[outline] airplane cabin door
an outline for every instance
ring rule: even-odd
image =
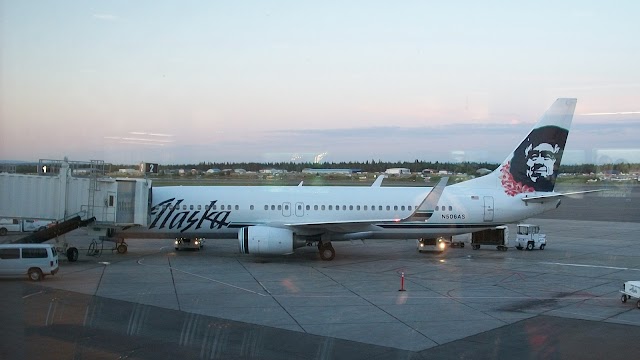
[[[493,221],[494,217],[494,198],[490,196],[485,196],[484,199],[484,221]]]
[[[295,212],[296,216],[300,217],[304,216],[304,204],[301,202],[299,202],[295,204]]]
[[[291,216],[291,206],[289,202],[286,202],[282,204],[282,212],[283,216],[287,217]]]

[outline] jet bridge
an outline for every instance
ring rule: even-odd
[[[91,234],[109,240],[108,235],[114,229],[135,226],[147,226],[149,208],[151,201],[151,181],[147,179],[115,178],[108,177],[93,172],[86,176],[74,176],[67,160],[59,163],[59,172],[55,174],[28,175],[8,173],[0,173],[0,218],[20,218],[56,220],[56,226],[19,240],[21,242],[43,242],[60,236],[81,226],[89,226]],[[68,247],[64,240],[63,250],[71,261],[77,259],[77,249]],[[126,244],[122,242],[117,245],[118,252],[122,253],[126,252]]]

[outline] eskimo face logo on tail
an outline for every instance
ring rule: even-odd
[[[510,161],[503,165],[501,169],[501,179],[503,187],[508,195],[514,196],[520,193],[539,191],[553,191],[567,137],[569,131],[556,126],[545,126],[533,130],[515,151]]]

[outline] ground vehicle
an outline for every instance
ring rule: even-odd
[[[0,275],[5,276],[13,276],[28,275],[29,279],[33,281],[38,281],[42,279],[47,275],[52,275],[56,274],[59,268],[58,263],[58,255],[55,247],[50,244],[0,244]]]
[[[508,241],[509,232],[507,226],[498,226],[498,227],[472,233],[471,239],[471,243],[472,249],[476,250],[480,249],[481,245],[487,245],[496,246],[497,250],[506,251],[508,248],[509,239]]]
[[[540,229],[538,225],[528,224],[518,224],[517,227],[516,244],[516,248],[521,251],[524,247],[528,250],[532,250],[538,247],[540,250],[544,250],[546,243],[546,234],[540,233]]]
[[[417,246],[418,252],[426,251],[429,250],[433,251],[442,252],[446,250],[448,244],[452,240],[441,237],[436,238],[421,238],[417,240]]]
[[[189,249],[193,249],[198,250],[202,249],[204,245],[204,238],[195,238],[191,239],[191,238],[182,237],[180,238],[176,238],[175,243],[174,241],[175,246],[175,250]]]
[[[49,220],[42,220],[26,219],[22,220],[18,219],[8,219],[4,218],[0,220],[0,236],[4,236],[9,232],[33,232],[43,230],[50,226],[53,222]]]
[[[619,291],[623,294],[621,296],[621,300],[624,304],[629,299],[635,298],[638,299],[636,303],[637,308],[640,309],[640,281],[628,281],[623,284],[623,289]]]

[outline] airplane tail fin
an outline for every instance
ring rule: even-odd
[[[501,164],[494,172],[478,180],[489,177],[497,180],[497,185],[503,188],[507,195],[514,196],[521,193],[542,192],[548,192],[553,191],[575,108],[577,100],[573,98],[558,98],[544,114],[530,132],[507,158]]]

